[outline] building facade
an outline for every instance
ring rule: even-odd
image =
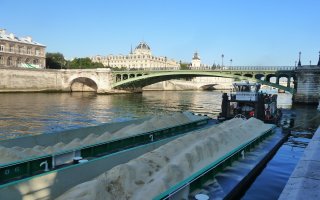
[[[14,67],[37,68],[45,68],[45,46],[32,40],[32,38],[28,36],[29,37],[18,37],[11,33],[7,34],[5,29],[0,29],[0,67]]]
[[[165,55],[165,57],[161,56],[159,57],[152,55],[152,52],[149,46],[144,42],[140,42],[140,43],[132,52],[132,48],[128,55],[119,55],[95,56],[91,58],[92,61],[101,63],[106,67],[110,67],[114,68],[116,67],[120,68],[135,69],[146,69],[150,68],[155,69],[178,69],[181,65],[173,59],[168,59]]]
[[[192,60],[191,67],[194,68],[201,67],[201,60],[197,52],[195,52],[193,57]]]

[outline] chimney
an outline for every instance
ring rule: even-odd
[[[6,29],[0,29],[0,35],[3,36],[6,34]]]
[[[12,33],[10,33],[9,36],[10,39],[14,40],[14,34]]]
[[[32,37],[30,36],[26,36],[25,39],[26,41],[31,42],[32,42]]]

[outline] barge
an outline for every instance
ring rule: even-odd
[[[55,199],[68,190],[81,183],[91,180],[101,174],[117,166],[125,163],[165,145],[182,136],[186,136],[195,134],[200,131],[205,131],[216,126],[220,126],[220,131],[224,131],[228,126],[221,125],[216,125],[216,121],[204,116],[190,122],[176,125],[146,132],[128,137],[107,141],[97,143],[79,147],[66,151],[62,151],[52,154],[39,156],[0,165],[0,199],[5,199],[9,197],[12,199]],[[187,187],[191,193],[202,187],[205,182],[229,166],[235,161],[242,158],[250,151],[255,151],[257,145],[274,135],[276,126],[270,125],[268,129],[257,136],[225,153],[216,160],[212,160],[210,164],[202,168],[197,172],[189,174],[189,177],[177,183],[168,189],[149,199],[175,199],[175,195],[179,194],[180,191]],[[19,138],[10,140],[0,141],[0,146],[11,147],[19,145],[28,148],[39,144],[52,145],[60,141],[69,142],[75,137],[79,137],[83,138],[93,132],[97,134],[101,134],[106,131],[116,131],[124,127],[145,122],[147,119],[108,124],[75,130],[66,131],[59,133],[34,136]],[[226,135],[221,132],[220,136]],[[209,131],[207,135],[211,135]]]
[[[195,116],[195,118],[189,122],[150,131],[118,139],[98,142],[98,143],[81,146],[71,149],[58,151],[51,154],[45,154],[40,156],[28,157],[24,159],[13,162],[0,164],[0,199],[5,199],[9,197],[12,199],[21,199],[22,197],[28,199],[53,199],[75,185],[93,178],[105,171],[117,165],[124,163],[141,155],[157,148],[162,145],[194,130],[200,129],[208,125],[209,121],[211,125],[216,123],[206,116]],[[65,131],[57,133],[23,137],[0,141],[0,146],[7,148],[17,147],[24,148],[31,148],[38,145],[51,146],[59,142],[67,143],[72,141],[75,138],[84,138],[91,133],[101,135],[106,132],[115,132],[127,127],[137,124],[142,124],[149,119],[140,119],[125,122],[109,123],[97,126]]]

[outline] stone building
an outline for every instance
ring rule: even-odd
[[[11,33],[6,33],[6,30],[0,28],[0,67],[14,67],[37,68],[45,68],[45,50],[46,46],[32,40],[31,36],[25,37],[18,37]]]
[[[172,59],[168,59],[166,56],[162,56],[158,57],[153,55],[152,54],[150,47],[144,42],[140,42],[140,43],[132,52],[132,48],[128,55],[112,55],[112,54],[105,56],[95,56],[90,58],[94,62],[99,62],[101,63],[105,66],[115,68],[113,67],[132,69],[146,69],[150,68],[157,69],[177,69],[181,66],[180,65],[179,63]]]
[[[195,52],[193,57],[192,60],[191,67],[195,68],[200,67],[201,67],[201,60],[197,52]]]

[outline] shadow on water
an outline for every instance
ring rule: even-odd
[[[294,105],[291,110],[284,110],[284,116],[285,120],[291,118],[295,119],[293,124],[292,121],[288,120],[286,121],[293,127],[290,135],[287,140],[280,148],[275,155],[266,166],[259,176],[255,180],[250,187],[245,193],[242,198],[243,199],[255,200],[256,199],[264,199],[268,200],[273,199],[278,199],[289,178],[297,163],[300,159],[304,151],[311,139],[315,131],[320,123],[320,115],[315,106],[298,105]]]

